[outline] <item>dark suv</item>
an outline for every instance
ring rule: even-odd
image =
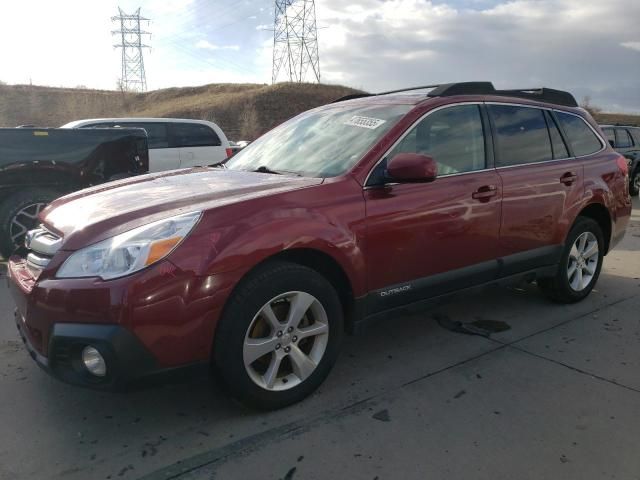
[[[557,302],[570,303],[586,298],[596,284],[604,256],[622,239],[631,214],[627,162],[605,140],[598,126],[569,93],[549,89],[501,91],[484,82],[435,86],[377,95],[354,96],[301,114],[264,135],[218,168],[199,168],[138,177],[87,190],[57,200],[41,213],[41,227],[28,234],[25,249],[9,260],[9,284],[17,305],[16,322],[26,345],[37,363],[59,378],[75,384],[110,389],[144,376],[196,364],[212,365],[233,395],[262,408],[277,408],[302,399],[320,385],[335,362],[344,332],[355,332],[368,320],[407,306],[422,307],[435,298],[496,281],[536,280],[543,292]]]
[[[617,125],[602,125],[601,127],[609,143],[620,153],[628,159],[630,176],[630,190],[632,195],[638,195],[640,192],[640,127],[625,126]]]

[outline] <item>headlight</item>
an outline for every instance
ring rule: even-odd
[[[72,254],[64,263],[57,273],[57,278],[100,277],[105,280],[113,279],[127,275],[142,269],[166,257],[190,232],[201,216],[201,212],[191,212],[145,225],[82,249]]]

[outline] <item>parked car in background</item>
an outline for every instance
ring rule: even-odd
[[[625,156],[629,161],[630,190],[632,195],[636,195],[640,194],[640,127],[617,125],[600,125],[608,141],[617,151]]]
[[[214,165],[223,161],[233,154],[227,138],[219,126],[212,122],[201,120],[162,118],[105,118],[97,119],[79,120],[65,124],[61,128],[142,128],[146,131],[149,138],[149,172],[156,172],[189,167]]]
[[[251,143],[248,141],[230,141],[230,146],[232,153],[233,154],[234,154],[245,148]]]
[[[9,286],[17,306],[16,324],[32,357],[53,375],[71,383],[103,389],[115,388],[144,376],[200,364],[212,366],[233,395],[259,408],[278,408],[303,399],[321,384],[336,361],[344,331],[358,331],[366,320],[383,317],[396,308],[424,307],[429,300],[469,288],[497,282],[536,281],[543,292],[556,302],[571,303],[584,299],[596,285],[605,255],[623,238],[631,213],[627,161],[608,144],[594,121],[569,93],[549,89],[498,91],[488,82],[472,82],[375,95],[361,95],[308,111],[278,126],[226,161],[221,168],[198,168],[125,180],[58,199],[42,213],[42,226],[28,234],[27,250],[9,259]]]
[[[52,200],[68,193],[87,187],[148,172],[148,154],[146,133],[140,129],[123,129],[119,130],[105,129],[83,130],[15,128],[1,128],[0,133],[0,255],[6,258],[20,245],[27,231],[37,226],[38,213]]]

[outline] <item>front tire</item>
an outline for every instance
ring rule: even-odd
[[[244,403],[260,409],[278,409],[297,402],[314,392],[328,375],[338,355],[343,335],[343,314],[341,302],[335,289],[322,275],[307,267],[287,262],[273,261],[262,266],[241,283],[229,300],[218,325],[214,343],[214,367],[231,394]]]
[[[560,303],[575,303],[587,297],[597,282],[601,270],[604,254],[604,239],[602,230],[595,220],[585,217],[578,217],[567,238],[556,276],[552,278],[541,279],[537,282],[543,293],[553,300]]]

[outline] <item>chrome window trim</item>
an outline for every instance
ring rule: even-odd
[[[475,101],[470,101],[468,102],[459,102],[443,105],[435,108],[427,112],[411,124],[406,130],[380,158],[370,170],[364,182],[363,189],[378,188],[382,186],[390,186],[400,184],[397,182],[392,182],[379,185],[368,185],[369,179],[373,172],[379,165],[399,143],[401,143],[408,134],[423,120],[428,116],[434,113],[451,107],[465,105],[481,105],[485,102]],[[443,175],[436,178],[440,178],[484,171],[490,170],[492,169],[484,168],[486,169]],[[485,150],[485,166],[486,164],[486,152]]]

